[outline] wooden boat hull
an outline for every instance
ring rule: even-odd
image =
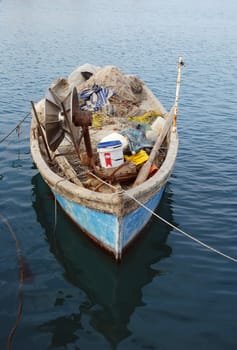
[[[177,132],[171,132],[168,151],[164,162],[158,172],[142,184],[127,191],[117,192],[113,194],[101,193],[97,193],[76,185],[66,179],[62,178],[50,169],[41,152],[36,123],[34,121],[31,130],[31,150],[33,159],[43,178],[50,188],[61,207],[80,228],[95,242],[113,255],[117,261],[121,260],[123,252],[127,247],[139,234],[145,227],[152,216],[152,212],[157,208],[168,180],[172,173],[178,149],[178,137]]]
[[[57,201],[62,208],[77,225],[95,242],[113,255],[117,261],[121,260],[123,252],[145,227],[151,218],[153,212],[158,206],[166,185],[172,173],[174,167],[178,149],[178,135],[176,129],[169,124],[165,136],[166,140],[165,143],[166,153],[164,158],[159,165],[159,169],[155,174],[145,181],[127,189],[122,188],[111,193],[101,192],[87,188],[79,180],[76,172],[72,169],[62,151],[59,158],[52,149],[52,158],[44,141],[44,132],[45,114],[44,99],[38,103],[36,108],[40,118],[38,118],[36,112],[33,113],[30,138],[32,158],[38,169],[42,177],[53,193]],[[168,120],[167,113],[165,109],[148,88],[144,84],[143,89],[143,93],[146,98],[143,102],[142,106],[147,110],[159,110],[167,121]],[[61,159],[61,172],[55,169],[53,162],[54,160],[59,166],[57,159]],[[96,130],[93,135],[97,135],[99,131]],[[169,115],[174,116],[172,110]]]
[[[61,178],[49,168],[41,152],[38,138],[36,124],[31,129],[31,150],[33,159],[43,178],[50,188],[61,207],[78,226],[95,242],[113,255],[117,261],[121,260],[123,252],[145,227],[151,218],[153,212],[158,206],[168,180],[172,173],[175,162],[178,149],[178,137],[177,132],[172,132],[170,136],[170,142],[166,158],[159,171],[148,180],[140,185],[127,191],[117,192],[113,194],[97,193],[76,185],[66,179]]]
[[[62,208],[69,216],[88,236],[105,249],[113,254],[116,260],[120,260],[123,252],[127,247],[138,235],[144,228],[147,224],[151,217],[151,211],[155,210],[159,203],[165,187],[163,187],[150,199],[144,203],[145,208],[141,206],[128,214],[123,216],[119,216],[93,209],[87,207],[66,199],[59,194],[54,192],[55,197]]]

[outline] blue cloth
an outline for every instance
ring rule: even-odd
[[[107,88],[102,87],[98,85],[95,85],[91,88],[89,88],[82,91],[78,96],[81,109],[87,109],[95,111],[93,112],[101,111],[103,107],[104,106],[108,104],[109,104],[109,98],[114,95],[114,92]]]

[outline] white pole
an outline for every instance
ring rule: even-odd
[[[176,129],[176,125],[178,109],[178,101],[180,88],[181,74],[181,69],[184,64],[182,56],[179,57],[178,66],[178,72],[176,86],[176,94],[174,107],[175,107],[174,111],[174,115],[173,130],[175,133]]]

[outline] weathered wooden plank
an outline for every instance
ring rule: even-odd
[[[155,144],[152,150],[148,160],[143,164],[133,185],[133,187],[137,186],[144,182],[147,178],[149,174],[150,168],[155,158],[158,154],[161,146],[167,134],[170,129],[173,122],[174,116],[174,107],[172,107],[171,111],[170,111],[166,120],[165,123],[164,127]]]

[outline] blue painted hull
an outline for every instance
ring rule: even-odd
[[[151,212],[141,206],[128,214],[123,216],[119,216],[92,209],[74,202],[66,199],[56,192],[53,192],[58,202],[63,209],[79,227],[101,246],[114,254],[116,260],[120,260],[123,251],[133,239],[135,239],[151,218]],[[164,190],[163,186],[158,193],[154,194],[154,196],[143,205],[152,211],[154,211],[158,205],[162,196]]]
[[[59,97],[55,98],[51,89],[49,94],[37,104],[33,114],[30,137],[32,157],[43,178],[53,192],[58,202],[62,208],[79,227],[92,239],[98,244],[113,254],[116,260],[121,260],[123,252],[145,227],[159,203],[166,184],[172,173],[175,163],[178,147],[178,136],[176,127],[172,127],[174,115],[174,106],[168,114],[160,102],[144,84],[142,88],[144,93],[141,102],[142,109],[153,110],[159,110],[164,117],[164,127],[161,133],[157,133],[157,140],[150,156],[150,162],[158,165],[159,170],[147,179],[148,174],[143,171],[144,179],[139,178],[140,170],[135,182],[121,186],[123,180],[111,181],[114,185],[114,189],[101,187],[103,180],[95,185],[90,184],[90,180],[97,180],[95,174],[90,174],[90,167],[84,167],[82,160],[78,164],[78,159],[73,159],[67,156],[71,153],[73,144],[67,137],[59,148],[61,135],[55,126],[63,122],[65,113],[61,115],[61,105]],[[98,140],[102,140],[102,135],[109,135],[111,131],[111,125],[103,125],[103,132],[98,136],[99,129],[91,126],[91,147],[94,155],[98,155]],[[55,90],[59,89],[68,106],[72,115],[72,99],[73,93],[65,95],[64,87],[62,91],[60,85],[55,84]],[[123,126],[122,119],[118,118],[113,119],[113,130],[118,130]],[[42,119],[42,123],[47,121],[47,128],[42,128],[37,113]],[[165,146],[164,153],[158,154],[163,141]],[[51,146],[45,147],[49,141]],[[89,145],[85,143],[85,149]],[[126,177],[126,171],[122,177]]]

